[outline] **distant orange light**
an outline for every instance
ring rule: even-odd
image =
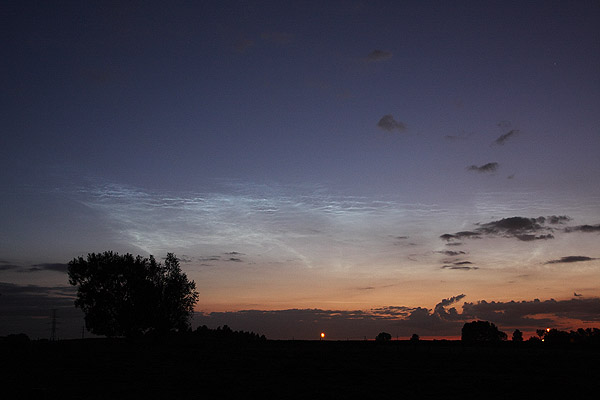
[[[549,332],[550,330],[550,328],[548,328],[547,327],[546,332]]]
[[[323,332],[320,334],[321,338],[324,338],[325,337],[325,333]]]

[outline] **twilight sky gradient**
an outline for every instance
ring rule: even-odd
[[[160,257],[171,251],[181,258],[184,271],[197,282],[200,298],[193,324],[222,325],[263,333],[269,338],[315,338],[324,329],[332,339],[373,337],[383,329],[400,337],[455,337],[466,320],[487,319],[509,333],[517,327],[527,333],[549,326],[565,329],[600,325],[600,7],[599,1],[331,1],[75,2],[16,1],[3,4],[0,175],[0,335],[24,331],[34,337],[48,337],[50,309],[59,309],[61,338],[81,335],[82,315],[74,309],[65,264],[76,256],[107,250]]]

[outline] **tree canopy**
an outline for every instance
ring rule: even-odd
[[[390,341],[392,337],[391,334],[390,334],[386,332],[380,332],[376,337],[376,341]]]
[[[507,335],[498,329],[494,324],[487,321],[474,321],[469,323],[465,323],[462,330],[461,340],[465,342],[498,342],[507,339]]]
[[[179,261],[173,253],[168,253],[164,265],[156,262],[154,257],[145,258],[128,254],[120,255],[111,251],[88,254],[87,259],[78,257],[69,262],[68,270],[69,284],[78,286],[77,297],[74,304],[85,313],[86,328],[95,334],[110,336],[124,336],[131,337],[152,331],[161,334],[174,330],[181,331],[189,329],[194,306],[198,299],[195,282],[189,281],[179,266]]]

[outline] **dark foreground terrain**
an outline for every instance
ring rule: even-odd
[[[397,341],[383,343],[355,341],[266,341],[246,342],[201,341],[173,344],[130,343],[118,340],[89,339],[57,342],[37,342],[1,345],[1,397],[5,399],[33,398],[44,399],[72,399],[159,398],[177,399],[214,398],[301,398],[305,399],[378,398],[389,399],[458,398],[503,399],[571,398],[596,397],[600,391],[600,347],[576,346],[549,347],[541,343],[501,343],[495,346],[475,345],[443,341],[423,341],[416,343]]]

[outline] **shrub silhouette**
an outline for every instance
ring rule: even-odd
[[[173,253],[168,253],[164,265],[157,263],[152,255],[148,258],[134,257],[130,254],[120,255],[111,251],[88,254],[87,259],[80,257],[69,262],[68,270],[69,284],[78,286],[77,298],[74,303],[85,313],[86,328],[96,335],[135,337],[148,332],[162,335],[174,330],[184,331],[190,328],[189,321],[193,312],[193,307],[198,298],[194,281],[189,281],[179,266],[179,261]]]
[[[474,322],[464,324],[462,331],[461,340],[465,342],[498,342],[507,339],[507,334],[499,330],[494,324],[487,321],[472,321]]]

